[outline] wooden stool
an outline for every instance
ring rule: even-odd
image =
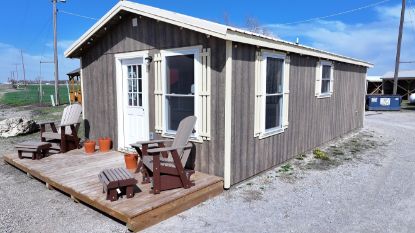
[[[26,141],[28,142],[23,142],[16,145],[15,147],[18,151],[18,155],[20,159],[23,159],[22,153],[25,152],[32,153],[32,160],[39,160],[46,156],[49,152],[50,147],[52,146],[51,143],[46,142],[30,141]]]
[[[118,196],[117,189],[119,189],[121,195],[125,194],[127,198],[132,198],[134,195],[134,187],[137,183],[137,180],[131,175],[129,171],[124,168],[117,168],[113,169],[106,169],[99,173],[99,177],[100,181],[103,185],[103,193],[107,193],[106,199],[109,200],[114,201],[118,200]]]

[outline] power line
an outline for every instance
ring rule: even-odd
[[[91,17],[78,14],[74,13],[61,10],[59,10],[59,13],[62,13],[70,15],[79,17],[92,20],[98,21],[98,19]]]
[[[279,24],[282,25],[289,25],[302,23],[309,22],[311,21],[324,19],[337,16],[351,13],[369,8],[371,8],[382,4],[388,2],[392,0],[384,0],[379,2],[378,2],[367,5],[353,9],[345,11],[332,14],[326,16],[316,17],[304,20],[297,21],[293,22]]]

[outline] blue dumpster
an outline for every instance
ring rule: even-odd
[[[366,98],[366,109],[370,111],[400,111],[401,107],[401,105],[402,97],[398,95],[367,95]]]

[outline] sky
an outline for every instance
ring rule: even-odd
[[[227,22],[233,26],[245,28],[247,18],[254,18],[274,36],[286,40],[295,42],[298,37],[301,44],[360,59],[373,63],[375,67],[369,70],[369,75],[381,75],[394,69],[394,65],[401,4],[401,0],[355,0],[351,1],[337,0],[328,1],[324,0],[304,1],[296,0],[286,1],[256,0],[211,0],[207,1],[175,0],[133,0],[137,2],[221,23]],[[5,82],[17,68],[19,79],[22,79],[21,52],[22,50],[27,79],[35,80],[41,76],[43,80],[53,80],[53,64],[47,63],[40,65],[40,61],[47,62],[53,61],[52,2],[48,0],[17,0],[15,1],[4,1],[0,10],[0,27],[4,30],[0,31],[0,82]],[[63,53],[68,47],[96,22],[93,18],[98,19],[116,4],[119,0],[67,0],[66,3],[58,3],[58,28],[59,70],[60,80],[65,80],[68,72],[79,67],[79,60],[64,58]],[[415,37],[415,13],[413,0],[408,0],[407,6],[402,49],[402,61],[409,61],[415,60],[411,55],[415,53],[415,48],[413,44]],[[381,4],[344,14],[303,22],[308,19],[330,15],[359,8],[381,2]],[[415,69],[415,64],[402,64],[401,69]],[[91,18],[85,18],[69,14],[65,12],[86,16]]]

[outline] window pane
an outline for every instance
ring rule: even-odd
[[[323,65],[322,70],[322,79],[325,80],[329,80],[331,79],[330,75],[331,77],[331,66],[325,65]]]
[[[269,129],[281,126],[281,114],[282,100],[282,96],[267,96],[266,99],[266,116],[265,129]]]
[[[283,78],[282,76],[283,72],[283,66],[284,60],[275,58],[268,57],[267,59],[266,78],[266,93],[270,94],[281,93],[283,92],[282,82]]]
[[[194,97],[183,97],[171,96],[167,96],[168,114],[168,122],[167,129],[169,130],[176,131],[181,120],[188,116],[194,115]]]
[[[132,80],[130,79],[128,79],[128,91],[131,92],[132,92]]]
[[[321,93],[326,93],[330,92],[330,80],[322,80]]]
[[[171,94],[192,94],[192,87],[194,83],[194,55],[180,55],[176,56],[172,56],[166,57],[166,81],[167,85],[166,89],[166,93]]]
[[[129,106],[132,106],[133,102],[132,104],[132,95],[130,92],[128,95],[129,102]]]
[[[138,106],[142,107],[142,94],[139,94],[139,105]]]
[[[137,80],[135,79],[133,79],[133,92],[137,92]]]
[[[138,92],[142,92],[142,79],[138,79]]]

